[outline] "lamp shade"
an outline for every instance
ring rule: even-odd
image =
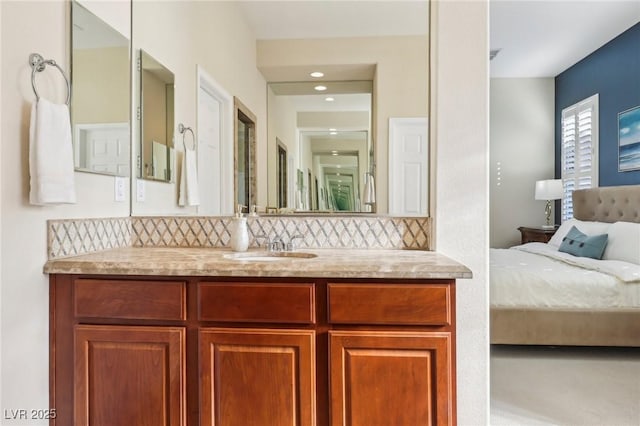
[[[549,180],[544,180],[536,181],[535,190],[535,200],[555,200],[563,198],[564,191],[562,181],[561,179],[551,179]]]

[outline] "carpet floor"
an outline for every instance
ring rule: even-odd
[[[493,345],[491,349],[491,426],[544,425],[591,426],[640,426],[640,348],[596,348],[576,347],[514,346]]]

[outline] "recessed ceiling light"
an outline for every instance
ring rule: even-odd
[[[330,130],[332,132],[338,130],[335,128],[329,128],[329,132]]]
[[[322,85],[319,85],[314,87],[314,89],[317,91],[324,91],[328,88],[327,87]]]
[[[314,78],[320,78],[324,76],[324,73],[317,71],[315,71],[310,73],[310,76]]]
[[[332,131],[328,134],[333,135],[337,135],[338,132],[336,131]]]
[[[326,96],[325,101],[329,102],[333,102],[335,99],[332,97],[327,97]]]
[[[331,155],[336,156],[338,155],[338,152],[336,151],[331,151]]]

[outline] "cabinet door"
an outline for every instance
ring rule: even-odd
[[[175,327],[104,326],[78,325],[75,329],[75,425],[108,426],[117,425],[140,426],[177,426],[186,424],[185,395],[185,328]]]
[[[258,425],[262,426],[315,425],[315,332],[310,330],[281,330],[208,328],[201,330],[199,335],[201,379],[201,426],[239,426]]]
[[[455,425],[454,415],[455,411],[453,356],[451,334],[444,332],[406,332],[330,331],[330,376],[331,426],[388,426]]]

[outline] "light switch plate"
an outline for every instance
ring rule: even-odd
[[[142,180],[138,179],[136,182],[136,201],[140,202],[144,202],[145,200],[145,182]]]
[[[116,202],[124,202],[126,199],[126,187],[127,181],[125,177],[116,176],[114,180],[114,198]]]

